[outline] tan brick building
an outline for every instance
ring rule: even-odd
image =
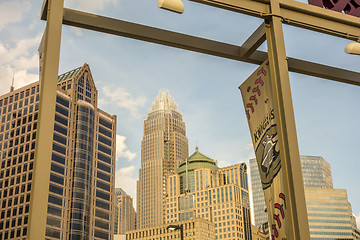
[[[53,141],[53,148],[49,189],[48,208],[43,210],[47,216],[46,239],[113,239],[113,211],[115,148],[116,116],[108,114],[97,108],[97,92],[88,64],[58,76],[58,86]],[[38,114],[39,94],[39,81],[8,93],[0,97],[0,205],[0,240],[7,239],[25,239],[27,233],[31,188],[33,173],[34,155]]]
[[[126,193],[123,189],[119,188],[115,188],[115,219],[114,234],[117,235],[121,235],[125,234],[126,231],[134,230],[135,228],[135,210],[133,206],[133,201],[132,197],[127,194]]]
[[[137,228],[142,228],[160,225],[165,223],[165,210],[166,180],[168,175],[174,173],[179,163],[188,157],[188,141],[186,135],[185,123],[183,122],[182,117],[174,100],[167,91],[161,91],[153,103],[144,122],[144,133],[141,145],[141,167],[139,170],[139,179],[137,182]]]
[[[204,219],[200,218],[196,218],[188,220],[176,222],[174,224],[183,226],[183,232],[184,240],[214,240],[215,238],[214,230],[215,232],[214,223]],[[180,239],[180,230],[167,230],[169,224],[162,224],[162,225],[144,228],[126,232],[126,240],[136,239],[141,240],[152,240],[175,239]]]
[[[199,152],[197,147],[196,151],[186,160],[181,163],[175,174],[169,176],[167,185],[166,212],[166,222],[170,224],[180,221],[195,218],[202,218],[214,222],[216,239],[223,239],[234,240],[243,239],[250,240],[251,236],[250,208],[246,165],[244,163],[222,168],[218,168],[216,161],[207,157]]]

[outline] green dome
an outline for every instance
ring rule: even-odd
[[[188,172],[194,171],[195,169],[204,168],[209,168],[213,170],[217,170],[218,168],[215,160],[212,159],[204,155],[198,151],[198,147],[196,147],[196,151],[189,157],[187,166]],[[182,161],[176,171],[180,175],[186,172],[186,160]]]

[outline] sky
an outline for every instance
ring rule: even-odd
[[[254,153],[240,93],[238,87],[258,66],[250,64],[110,35],[75,28],[63,25],[59,71],[60,74],[88,63],[98,90],[99,107],[111,114],[117,114],[116,187],[121,187],[136,200],[136,182],[141,161],[141,141],[143,133],[143,122],[153,101],[161,89],[167,89],[178,105],[186,126],[190,156],[194,151],[197,143],[201,152],[218,161],[220,167],[245,162],[254,157]],[[321,156],[330,163],[334,187],[347,190],[349,200],[360,227],[360,194],[359,187],[360,179],[358,173],[360,169],[359,145],[360,127],[360,87],[294,73],[290,73],[291,86],[300,154],[305,155]],[[262,22],[263,20],[184,0],[185,12],[181,15],[158,9],[156,0],[65,0],[66,7],[133,22],[238,45],[242,44]],[[45,27],[45,22],[40,20],[41,0],[0,0],[0,95],[8,92],[14,74],[15,89],[38,80],[38,46]],[[344,54],[344,48],[350,41],[284,25],[284,33],[287,56],[355,71],[360,71],[360,56]],[[266,42],[258,49],[266,52]]]

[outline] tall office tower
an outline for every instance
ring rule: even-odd
[[[144,133],[141,145],[141,167],[139,171],[139,179],[137,182],[137,228],[144,228],[159,225],[165,223],[165,206],[166,184],[166,179],[168,175],[173,173],[181,161],[187,158],[188,154],[188,141],[186,135],[185,124],[174,100],[170,95],[168,91],[161,91],[153,103],[144,122]]]
[[[331,172],[329,163],[321,157],[313,156],[300,156],[304,186],[304,187],[333,188]],[[258,168],[256,159],[250,159],[250,166],[251,180],[253,201],[254,211],[254,215],[255,225],[259,227],[263,224],[268,222],[268,217],[265,211],[266,207]]]
[[[134,230],[135,228],[135,210],[133,206],[133,200],[131,196],[127,195],[125,191],[123,189],[119,188],[115,188],[115,219],[114,234],[120,235],[124,235],[126,231]]]
[[[330,165],[324,158],[317,156],[302,156],[300,157],[303,179],[304,183],[304,187],[330,188],[333,188],[332,177],[331,172]]]
[[[342,189],[322,188],[305,188],[305,193],[310,231],[310,235],[311,239],[360,239],[359,232],[357,228],[355,218],[352,213],[351,204],[348,202],[346,190]]]
[[[47,216],[46,239],[113,239],[113,207],[112,200],[114,188],[115,145],[116,116],[112,116],[97,108],[97,93],[88,64],[58,76],[58,87],[56,101],[56,111],[54,129],[48,204],[48,208],[43,210]],[[38,118],[39,88],[39,81],[21,88],[10,92],[0,97],[0,160],[1,164],[0,177],[0,185],[1,193],[0,239],[26,239],[33,169],[37,122]]]
[[[233,240],[243,239],[247,240],[252,238],[251,225],[247,175],[246,165],[243,163],[218,169],[217,163],[213,160],[200,153],[197,147],[195,152],[189,159],[182,162],[176,172],[168,177],[168,183],[166,203],[166,222],[170,224],[189,219],[196,218],[202,218],[215,223],[215,238]]]

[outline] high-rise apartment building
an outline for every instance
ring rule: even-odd
[[[300,156],[304,186],[304,187],[333,188],[331,172],[329,163],[321,157],[315,156]],[[250,159],[250,170],[253,201],[255,225],[259,227],[263,224],[268,222],[268,217],[265,211],[266,207],[263,191],[256,159]]]
[[[119,188],[115,188],[115,219],[114,234],[120,235],[124,235],[126,231],[134,230],[135,228],[135,210],[133,206],[133,201],[132,197],[127,194],[126,193],[123,189]]]
[[[116,116],[108,114],[97,108],[97,92],[88,64],[58,76],[58,88],[56,100],[56,111],[54,128],[48,206],[44,211],[47,216],[46,239],[113,239],[113,206],[114,184]],[[0,240],[7,239],[26,239],[33,169],[37,122],[38,116],[39,92],[39,81],[8,93],[0,97],[0,160],[1,164],[0,177]]]
[[[166,180],[168,175],[174,173],[179,163],[188,157],[188,141],[186,135],[185,123],[183,122],[182,117],[174,100],[170,95],[168,91],[161,91],[153,103],[144,122],[144,133],[141,145],[141,167],[139,170],[139,179],[137,182],[137,228],[143,228],[160,225],[165,223],[165,212]]]
[[[251,226],[247,171],[246,166],[244,163],[222,168],[218,168],[216,161],[200,153],[197,147],[195,153],[190,156],[188,160],[182,161],[175,174],[169,176],[167,185],[166,210],[166,222],[175,224],[179,221],[196,218],[202,218],[215,223],[215,239],[222,239],[233,240],[244,239],[246,240],[251,239]]]

